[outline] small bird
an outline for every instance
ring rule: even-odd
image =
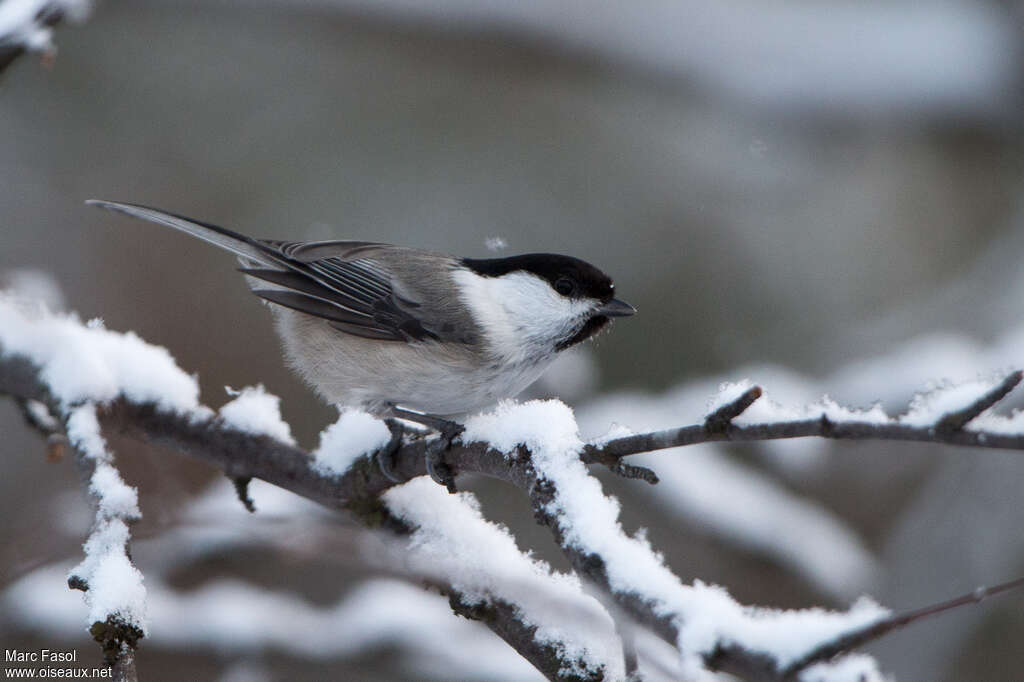
[[[401,442],[397,419],[411,420],[441,432],[438,446],[427,450],[427,469],[433,479],[455,491],[451,472],[441,458],[463,427],[449,418],[472,412],[518,394],[538,378],[559,353],[594,336],[614,318],[635,314],[635,308],[615,298],[613,281],[595,266],[571,256],[541,253],[476,260],[381,243],[345,240],[305,242],[255,239],[234,231],[144,206],[91,199],[85,203],[177,229],[236,254],[253,293],[271,304],[287,364],[331,405],[360,408],[388,421],[393,435],[391,453],[377,454],[383,473],[394,479],[389,457]]]

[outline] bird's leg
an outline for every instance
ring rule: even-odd
[[[449,493],[454,494],[457,490],[452,469],[444,460],[445,455],[451,447],[452,441],[464,431],[465,427],[454,422],[449,422],[450,426],[446,427],[441,431],[438,439],[428,445],[425,454],[425,462],[428,473],[434,481],[445,486]]]
[[[402,482],[401,478],[397,476],[394,470],[394,456],[401,446],[404,430],[402,425],[396,418],[388,418],[384,420],[391,434],[391,438],[388,443],[377,451],[375,455],[375,459],[378,466],[383,475],[391,481],[397,483]]]
[[[453,421],[432,415],[408,410],[392,405],[388,411],[391,417],[405,419],[420,424],[436,431],[440,434],[438,439],[427,446],[425,457],[425,461],[427,472],[435,482],[445,486],[450,493],[457,492],[452,471],[449,465],[444,462],[444,456],[451,446],[453,440],[465,430],[464,426]]]

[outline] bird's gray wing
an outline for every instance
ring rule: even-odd
[[[344,240],[304,242],[300,241],[286,241],[266,242],[274,245],[287,256],[295,260],[308,263],[322,259],[331,258],[347,261],[370,257],[375,253],[397,248],[389,244],[371,242]]]
[[[344,332],[373,339],[411,342],[440,339],[439,335],[427,321],[421,301],[401,295],[396,289],[407,291],[407,287],[400,286],[384,258],[351,258],[350,251],[371,252],[362,248],[363,242],[332,242],[328,251],[324,242],[312,244],[320,254],[335,252],[341,255],[300,260],[287,257],[288,269],[262,268],[241,268],[243,273],[285,289],[253,289],[255,294],[267,300],[328,320],[332,326]],[[300,249],[305,244],[293,242],[263,242],[283,254]],[[374,243],[372,250],[379,252],[399,248]]]
[[[246,265],[241,272],[272,285],[266,288],[253,287],[253,293],[266,300],[328,321],[332,326],[348,334],[381,341],[414,342],[440,339],[441,334],[429,320],[429,312],[417,298],[407,293],[415,289],[397,282],[389,261],[394,260],[394,252],[408,250],[385,244],[350,241],[315,242],[290,242],[254,239],[228,229],[147,207],[121,203],[92,200],[88,203],[180,230],[239,255]]]

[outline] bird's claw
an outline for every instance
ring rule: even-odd
[[[397,483],[404,481],[396,474],[394,464],[394,456],[401,446],[404,432],[402,424],[396,419],[386,419],[385,423],[391,433],[391,437],[388,443],[375,453],[375,459],[379,469],[386,478],[392,482]]]
[[[454,439],[463,433],[465,429],[463,425],[434,415],[408,410],[390,403],[387,407],[391,420],[400,419],[405,419],[439,432],[439,438],[427,444],[425,455],[425,465],[428,473],[433,480],[444,487],[451,493],[457,492],[454,480],[454,473],[451,467],[444,461],[444,456],[450,448]],[[390,478],[389,471],[382,466],[382,471]]]
[[[465,429],[462,425],[449,421],[450,425],[443,428],[439,437],[428,445],[425,455],[425,464],[428,473],[433,480],[447,489],[449,493],[453,494],[457,492],[452,469],[444,460],[444,456],[450,448],[454,439],[460,435]]]

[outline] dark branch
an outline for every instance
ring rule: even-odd
[[[449,588],[449,603],[454,613],[469,619],[480,621],[513,647],[550,680],[557,680],[561,682],[597,682],[605,679],[604,671],[597,671],[590,674],[567,672],[573,670],[586,670],[582,661],[567,660],[563,650],[558,647],[536,641],[535,635],[537,627],[523,623],[514,604],[501,600],[493,599],[489,601],[471,604],[463,600],[462,596]]]
[[[603,445],[591,445],[586,448],[582,457],[587,463],[602,463],[614,473],[626,478],[639,479],[651,484],[656,484],[659,480],[655,472],[648,468],[623,463],[619,444],[636,442],[653,445],[650,447],[625,454],[636,454],[657,449],[647,437],[654,434],[642,434],[607,442]],[[762,389],[756,386],[747,390],[736,399],[722,406],[706,417],[703,429],[709,434],[719,434],[725,431],[733,419],[743,412],[762,395]]]
[[[388,512],[378,496],[397,483],[385,477],[372,454],[358,460],[343,476],[328,476],[312,466],[313,458],[305,451],[267,437],[232,429],[216,418],[200,419],[160,411],[150,404],[135,404],[121,398],[101,410],[100,417],[104,430],[111,429],[184,453],[222,469],[232,480],[260,478],[327,507],[348,510],[370,527],[383,528],[404,536],[412,529]],[[587,680],[591,678],[567,675],[559,671],[577,669],[577,661],[566,659],[558,646],[537,644],[532,636],[536,630],[517,617],[514,606],[498,599],[477,608],[450,586],[438,586],[452,601],[457,614],[479,619],[552,680]],[[49,400],[33,366],[22,359],[0,356],[0,393],[22,398]],[[458,453],[459,470],[477,472],[516,482],[506,465],[504,456],[479,444],[457,445],[452,449]],[[425,474],[425,440],[416,438],[395,451],[393,473],[402,482]],[[116,627],[118,623],[96,623],[94,635],[112,653],[114,640],[134,645],[133,632]],[[134,669],[134,651],[127,645],[124,656],[114,671]],[[88,590],[86,581],[76,576],[72,588]]]
[[[249,493],[249,485],[252,479],[250,476],[238,476],[231,479],[236,492],[236,495],[247,511],[251,513],[255,513],[256,509],[253,501]]]
[[[137,682],[138,678],[135,662],[135,651],[139,640],[144,634],[136,627],[123,621],[115,616],[110,616],[106,621],[94,623],[90,629],[90,633],[103,649],[105,663],[112,668],[112,679],[122,682]]]
[[[721,432],[737,417],[749,408],[756,400],[762,396],[763,391],[758,385],[747,390],[736,399],[720,407],[705,418],[705,428],[711,432]]]
[[[707,423],[697,424],[619,438],[598,446],[588,446],[581,455],[584,462],[605,464],[611,466],[620,459],[630,455],[709,442],[746,442],[808,437],[817,437],[840,440],[888,440],[921,442],[995,449],[1024,450],[1024,434],[1008,434],[978,430],[933,426],[914,426],[897,422],[836,421],[823,417],[819,418],[740,425],[729,423],[720,428],[709,429]],[[993,405],[1019,383],[1021,372],[1015,372],[994,389],[964,409],[943,417],[940,423],[955,425],[961,421],[965,424]]]
[[[612,472],[624,478],[642,480],[653,485],[658,483],[659,479],[654,471],[646,467],[632,465],[619,461],[614,463],[609,467]]]
[[[951,433],[962,430],[968,423],[1001,400],[1020,383],[1024,374],[1020,369],[1010,374],[997,386],[966,407],[946,415],[936,423],[935,430],[941,433]]]
[[[0,355],[0,392],[9,395],[19,401],[33,400],[48,401],[48,394],[38,378],[38,368],[23,356]]]
[[[966,605],[978,603],[990,597],[1016,589],[1024,587],[1024,577],[991,587],[980,587],[971,592],[956,598],[892,616],[855,631],[849,632],[834,641],[826,643],[794,662],[783,671],[782,675],[784,680],[795,680],[800,671],[815,663],[831,659],[840,654],[854,650],[895,630],[920,620]]]
[[[310,454],[267,437],[234,430],[215,418],[204,419],[158,411],[153,405],[131,403],[121,398],[107,406],[101,416],[104,425],[193,456],[220,468],[233,478],[258,477],[330,508],[351,510],[369,526],[393,528],[394,520],[377,496],[398,483],[384,475],[372,454],[359,459],[341,476],[328,476],[313,467]],[[934,428],[912,427],[897,423],[843,422],[816,419],[738,426],[730,421],[758,398],[759,390],[755,388],[713,414],[702,424],[619,438],[599,446],[588,446],[581,454],[582,461],[620,466],[622,457],[648,451],[712,441],[748,441],[813,436],[841,439],[887,439],[1024,450],[1024,436],[959,430],[943,433]],[[616,591],[610,586],[603,557],[582,551],[567,541],[548,505],[556,493],[550,481],[537,479],[525,447],[513,459],[488,448],[484,443],[455,443],[445,457],[456,473],[477,473],[508,481],[529,494],[538,521],[547,526],[579,575],[606,590],[626,613],[673,645],[677,642],[678,627],[671,617],[636,593]],[[755,680],[783,681],[784,677],[768,654],[733,645],[720,647],[704,658],[708,667]],[[24,398],[46,398],[32,367],[20,360],[0,357],[0,392]],[[426,474],[424,459],[426,441],[417,438],[404,443],[393,452],[391,472],[400,482]],[[498,605],[483,620],[530,661],[544,659],[528,652],[528,639],[510,634],[516,627]],[[807,656],[808,663],[846,652],[897,627],[868,632],[827,643]],[[1001,395],[991,392],[980,412],[992,405],[1021,379],[1018,374]],[[951,608],[976,600],[962,598],[944,606]],[[966,414],[984,402],[980,400],[962,413]],[[1010,588],[1002,585],[983,596]],[[551,678],[551,669],[540,669]]]
[[[639,624],[648,628],[668,643],[675,645],[679,636],[679,629],[671,613],[666,613],[664,608],[635,592],[616,590],[610,583],[604,558],[599,555],[583,551],[570,542],[563,532],[556,517],[549,511],[558,491],[551,481],[538,479],[530,467],[526,473],[532,482],[528,488],[536,520],[549,528],[559,546],[581,578],[592,583],[611,596],[619,607]],[[710,669],[729,673],[747,680],[762,680],[768,682],[781,682],[774,659],[765,653],[746,649],[739,645],[726,648],[720,647],[710,655],[705,657],[705,665]],[[524,466],[517,461],[516,466]]]
[[[38,369],[24,358],[0,355],[0,392],[13,396],[20,405],[28,424],[46,437],[51,457],[58,451],[62,452],[70,444],[61,429],[63,425],[53,416],[60,414],[64,420],[70,415],[60,409],[38,377]],[[113,679],[123,682],[136,682],[138,678],[135,661],[135,649],[143,634],[139,628],[115,615],[110,615],[106,621],[93,623],[90,632],[103,649],[104,659],[112,668]],[[76,447],[70,447],[76,463],[87,481],[91,478],[98,462]],[[82,576],[75,574],[68,577],[68,588],[85,592],[89,590],[88,581]],[[31,402],[39,402],[49,413],[41,415],[32,409]],[[128,525],[137,519],[126,516],[121,519]]]
[[[113,668],[113,679],[123,682],[137,682],[138,677],[135,662],[135,652],[138,642],[144,635],[140,628],[115,614],[110,614],[105,621],[93,623],[89,631],[102,648],[105,662]],[[75,456],[75,462],[85,475],[86,481],[90,480],[100,462],[94,457],[80,448],[73,446],[72,451]],[[86,592],[91,588],[84,576],[75,573],[68,577],[68,588]],[[94,501],[96,508],[96,525],[101,524],[101,494],[93,490]],[[117,518],[129,526],[137,520],[136,516],[129,514],[118,514]],[[130,556],[129,548],[125,546],[125,553]],[[65,414],[65,420],[70,415]],[[56,411],[55,406],[50,409]]]
[[[537,642],[536,636],[537,627],[524,621],[516,604],[494,596],[484,601],[471,600],[451,585],[432,576],[422,582],[449,597],[449,604],[455,614],[481,622],[511,646],[548,679],[563,682],[590,682],[605,679],[602,670],[592,674],[571,672],[585,671],[587,667],[583,661],[569,658],[565,648],[554,644]],[[416,529],[395,515],[382,503],[378,502],[377,525],[386,527],[399,536],[406,537]]]

